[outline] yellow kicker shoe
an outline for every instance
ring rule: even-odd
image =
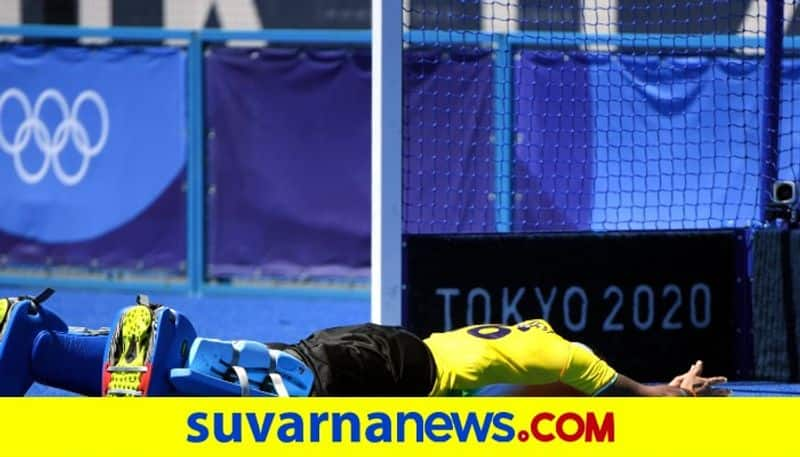
[[[169,379],[169,373],[171,368],[182,368],[186,363],[189,348],[197,334],[186,317],[167,307],[159,305],[151,305],[147,297],[141,294],[137,299],[137,304],[123,309],[119,314],[111,337],[106,348],[102,382],[102,396],[157,396],[177,394]]]
[[[153,311],[147,305],[135,305],[124,310],[111,343],[112,345],[113,364],[105,368],[104,375],[104,394],[110,396],[139,396],[144,394],[148,380],[149,366],[147,366],[148,353],[154,335],[153,322]]]

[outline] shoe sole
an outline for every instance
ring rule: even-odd
[[[19,299],[15,298],[0,298],[0,342],[2,342],[7,330],[8,322],[7,322],[11,315],[15,305],[19,303]]]
[[[0,301],[0,340],[1,342],[4,333],[7,316],[10,315],[11,304],[8,299],[2,298]]]
[[[141,396],[146,394],[148,388],[151,370],[150,357],[150,352],[155,334],[153,310],[149,306],[137,305],[126,310],[119,321],[109,353],[109,363],[104,369],[103,378],[104,396]]]

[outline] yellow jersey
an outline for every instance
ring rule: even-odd
[[[537,319],[522,322],[512,326],[488,324],[471,326],[442,333],[434,333],[424,341],[432,353],[437,367],[437,379],[430,395],[446,395],[475,390],[491,384],[541,385],[561,382],[587,395],[596,395],[613,383],[618,375],[614,370],[585,346],[568,341],[555,333],[546,321]]]

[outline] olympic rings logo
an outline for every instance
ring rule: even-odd
[[[17,88],[9,88],[0,95],[0,148],[13,157],[14,167],[20,179],[28,184],[35,184],[41,181],[47,173],[51,165],[56,178],[65,186],[75,186],[86,176],[91,159],[101,152],[107,140],[109,128],[109,119],[108,112],[104,99],[94,90],[85,90],[78,95],[70,108],[63,95],[57,90],[50,88],[42,92],[32,106],[25,94]],[[6,103],[13,100],[17,102],[22,109],[25,118],[17,128],[12,141],[6,138],[1,124]],[[100,122],[100,135],[93,145],[86,128],[79,120],[80,108],[87,103],[93,104],[99,114]],[[59,158],[69,139],[82,157],[79,169],[71,174],[64,170]],[[22,161],[22,152],[32,139],[43,154],[44,159],[39,169],[32,172],[27,169]],[[40,118],[41,111],[47,101],[51,101],[58,109],[62,119],[52,133]]]

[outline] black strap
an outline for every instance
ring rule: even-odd
[[[54,289],[50,288],[46,288],[40,293],[35,297],[31,300],[37,304],[41,304],[45,302],[47,300],[55,293]]]

